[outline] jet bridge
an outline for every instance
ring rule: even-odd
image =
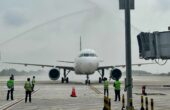
[[[139,48],[139,57],[142,59],[148,60],[150,59],[154,60],[156,59],[160,59],[165,60],[170,59],[170,31],[165,31],[163,32],[155,32],[151,33],[147,32],[141,32],[141,33],[137,35],[137,37]]]

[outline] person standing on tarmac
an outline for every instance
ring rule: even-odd
[[[142,95],[147,95],[146,91],[144,90],[146,90],[146,86],[144,84],[142,87]]]
[[[14,75],[12,73],[11,76],[12,80],[14,80]]]
[[[27,97],[29,97],[29,101],[31,104],[31,98],[32,86],[30,80],[30,78],[27,78],[27,82],[26,80],[24,87],[25,89],[25,104],[27,101]]]
[[[14,76],[15,75],[11,74],[11,77],[14,82]],[[13,86],[13,90],[14,92],[14,88]]]
[[[107,92],[107,98],[109,95],[109,82],[106,77],[105,79],[104,77],[104,95],[105,97]]]
[[[35,81],[35,76],[33,76],[32,83],[32,91],[34,91]]]
[[[113,101],[117,101],[117,96],[120,102],[120,95],[121,83],[118,78],[117,80],[116,78],[116,80],[113,85],[115,89],[115,100]]]
[[[13,96],[14,86],[14,81],[12,77],[10,77],[10,78],[7,82],[8,91],[7,94],[7,102],[9,99],[10,92],[11,94],[11,100],[13,100]]]

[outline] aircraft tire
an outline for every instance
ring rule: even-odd
[[[89,86],[90,84],[90,79],[88,82]]]
[[[66,83],[69,83],[69,78],[67,77],[66,79]]]
[[[87,85],[87,80],[85,80],[85,84]]]
[[[61,82],[64,83],[64,78],[62,76]]]
[[[99,83],[102,83],[102,79],[103,78],[99,77]]]

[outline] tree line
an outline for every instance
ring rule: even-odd
[[[19,75],[33,75],[31,74],[36,75],[46,72],[44,70],[30,71],[23,71],[25,70],[19,71],[13,68],[9,68],[11,69],[4,69],[1,71],[0,72],[0,76],[8,76],[12,74],[16,76]]]

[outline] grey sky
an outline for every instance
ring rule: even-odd
[[[0,50],[2,54],[2,61],[21,62],[33,63],[54,64],[61,64],[56,62],[57,59],[62,60],[73,60],[79,51],[79,37],[81,34],[82,38],[83,48],[90,48],[95,49],[99,56],[104,60],[103,64],[108,65],[125,64],[124,21],[124,11],[118,9],[118,0],[0,0],[0,37],[0,44],[11,38],[19,36],[18,38],[9,42],[5,44],[1,45]],[[166,31],[170,21],[170,10],[169,6],[170,2],[169,0],[135,0],[135,10],[131,10],[132,34],[132,63],[146,62],[145,60],[139,59],[138,46],[137,42],[136,35],[142,31]],[[169,68],[170,64],[168,63],[163,66],[153,65],[140,67],[133,67],[133,69],[137,69],[149,71],[154,73],[161,72],[170,72]],[[1,69],[6,68],[12,67],[21,68],[21,66],[1,65]],[[33,67],[29,67],[29,69],[33,69]]]

